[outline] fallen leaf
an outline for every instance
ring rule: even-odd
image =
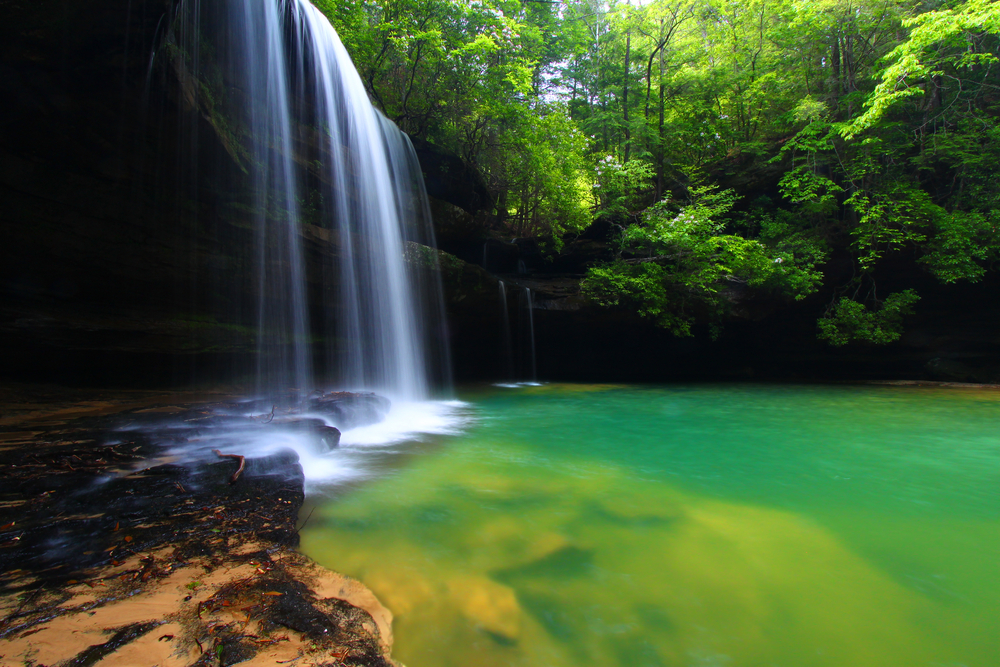
[[[262,595],[269,596],[281,596],[284,594],[281,592],[273,591],[269,591],[267,592],[263,592]]]
[[[132,536],[125,536],[123,540],[127,543],[132,541]]]

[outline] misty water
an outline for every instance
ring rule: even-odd
[[[335,377],[337,389],[374,390],[397,401],[423,401],[451,382],[433,230],[420,166],[409,138],[371,104],[363,83],[335,29],[323,13],[307,0],[219,1],[184,0],[178,3],[165,50],[183,80],[219,79],[216,102],[206,93],[189,92],[192,102],[205,95],[204,104],[220,104],[231,117],[234,165],[246,173],[249,189],[231,207],[248,215],[238,223],[253,228],[252,250],[212,279],[221,291],[210,305],[220,321],[252,325],[257,354],[239,374],[255,378],[255,396],[308,393],[326,376]],[[327,258],[308,257],[308,240],[321,244]],[[185,142],[198,145],[194,135]]]
[[[395,657],[411,667],[735,665],[739,666],[995,666],[1000,638],[1000,392],[909,387],[544,385],[465,391],[465,432],[356,454],[365,482],[330,487],[317,496],[302,535],[302,550],[322,564],[363,580],[395,615]]]

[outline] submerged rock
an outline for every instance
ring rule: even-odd
[[[500,642],[516,642],[521,632],[521,621],[523,613],[514,590],[485,576],[468,574],[457,576],[446,583],[449,601],[470,620]]]

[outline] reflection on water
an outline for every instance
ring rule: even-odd
[[[1000,447],[996,433],[1000,404],[989,394],[870,388],[623,388],[547,387],[499,390],[473,399],[479,415],[478,427],[367,486],[319,506],[302,535],[304,551],[324,564],[362,579],[396,615],[394,655],[409,667],[742,665],[835,666],[994,665],[1000,652]]]

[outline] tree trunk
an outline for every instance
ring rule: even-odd
[[[625,163],[629,160],[630,146],[630,133],[628,107],[628,86],[630,62],[630,50],[631,34],[629,30],[626,34],[626,50],[624,67],[625,69],[623,80],[623,114],[625,139],[624,158]]]
[[[657,160],[656,197],[656,201],[660,200],[663,194],[665,185],[664,180],[664,154],[665,150],[664,141],[665,103],[664,84],[663,80],[665,68],[663,49],[659,54],[659,106],[658,129]]]

